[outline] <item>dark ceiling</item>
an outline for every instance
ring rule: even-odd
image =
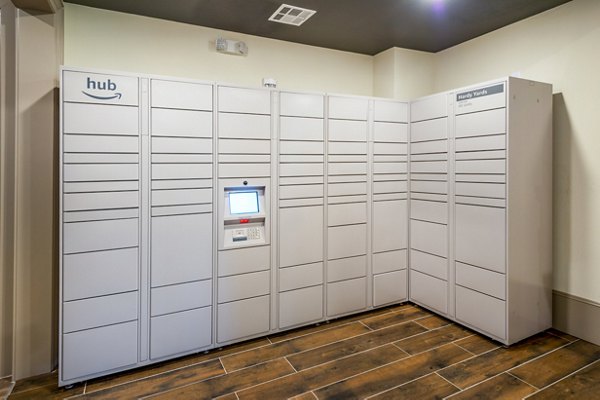
[[[437,52],[570,1],[566,0],[285,0],[281,1],[265,0],[65,0],[66,2],[181,22],[322,47],[373,55],[392,47],[398,47],[431,52]],[[315,10],[316,14],[300,27],[271,22],[267,19],[283,3]]]

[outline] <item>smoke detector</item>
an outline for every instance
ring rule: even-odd
[[[290,25],[299,26],[301,25],[313,15],[317,12],[316,11],[299,7],[293,6],[287,4],[283,4],[270,16],[269,21],[281,23]]]

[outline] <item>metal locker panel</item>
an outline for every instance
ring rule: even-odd
[[[506,150],[484,150],[486,151],[481,151],[459,152],[455,153],[455,160],[475,160],[479,159],[483,160],[488,159],[506,159]]]
[[[367,196],[365,195],[354,195],[352,196],[347,196],[331,197],[331,195],[328,199],[328,204],[331,205],[336,204],[340,204],[357,203],[361,202],[363,203],[367,201]]]
[[[286,154],[281,154],[279,157],[279,164],[290,163],[323,163],[325,158],[323,154],[298,154],[294,155]],[[322,148],[322,142],[321,145]]]
[[[328,134],[328,139],[331,141],[356,141],[365,142],[367,139],[367,121],[332,120],[328,120],[329,129]]]
[[[65,334],[63,336],[61,375],[63,381],[71,380],[93,374],[104,373],[114,369],[136,364],[138,355],[138,325],[136,320],[131,322]]]
[[[408,124],[402,123],[380,122],[374,122],[373,129],[373,133],[374,141],[379,142],[400,142],[404,143],[408,142]]]
[[[152,206],[180,205],[191,204],[212,203],[212,189],[182,189],[180,190],[152,190]]]
[[[373,161],[376,162],[408,162],[408,155],[400,155],[396,154],[390,155],[382,155],[374,154],[373,157]]]
[[[151,224],[151,286],[153,287],[211,278],[212,274],[212,214],[198,214],[152,217]]]
[[[382,201],[373,203],[373,230],[372,247],[374,252],[379,252],[406,248],[408,244],[407,237],[408,226],[407,221],[408,217],[407,206],[407,200],[396,200],[394,201]]]
[[[139,227],[137,218],[128,219],[69,223],[63,224],[63,250],[64,254],[132,247],[138,246]]]
[[[367,155],[367,142],[328,142],[328,148],[329,154],[336,155],[336,154],[349,155]]]
[[[279,191],[279,198],[283,199],[308,198],[323,197],[324,191],[324,184],[318,184],[316,185],[298,185],[280,186]]]
[[[283,268],[279,268],[279,292],[294,290],[311,286],[321,285],[323,282],[323,262],[321,262],[303,265]]]
[[[68,301],[117,293],[138,290],[138,249],[134,248],[65,255],[63,257],[63,301]]]
[[[290,185],[300,185],[319,184],[323,184],[325,179],[321,176],[310,176],[308,177],[281,177],[279,180],[280,187]]]
[[[192,282],[176,285],[172,285],[161,287],[151,289],[151,317],[210,306],[212,303],[212,280]]]
[[[506,134],[494,135],[475,137],[455,138],[455,152],[486,150],[502,150],[506,149],[506,136]]]
[[[410,109],[411,121],[417,121],[428,120],[436,118],[446,117],[448,114],[447,106],[448,102],[448,95],[444,94],[439,94],[416,100],[410,103]]]
[[[411,192],[425,193],[444,194],[448,194],[448,182],[430,181],[421,181],[411,180]]]
[[[415,180],[432,181],[446,181],[448,176],[447,174],[443,173],[412,173],[411,175],[411,179]]]
[[[367,163],[328,163],[328,175],[354,175],[365,174],[366,176],[367,170]]]
[[[323,206],[318,206],[314,207],[305,207],[280,209],[279,214],[279,266],[283,267],[288,266],[304,264],[323,260]]]
[[[328,209],[328,226],[334,226],[354,224],[363,223],[367,223],[367,207],[366,203],[350,203],[344,204],[330,205]]]
[[[280,154],[296,154],[300,155],[309,154],[324,154],[324,147],[323,142],[319,142],[315,141],[311,142],[305,141],[280,141],[279,147],[280,149]]]
[[[368,106],[368,99],[364,98],[328,96],[328,117],[333,118],[351,120],[367,120]]]
[[[194,179],[211,178],[213,173],[211,164],[153,164],[151,168],[151,179]]]
[[[373,194],[399,193],[403,192],[407,192],[408,188],[407,187],[407,181],[385,181],[381,182],[373,182]]]
[[[481,197],[494,198],[506,198],[506,189],[504,183],[477,183],[459,182],[455,182],[455,194],[461,196]]]
[[[438,202],[418,200],[413,199],[411,202],[411,209],[410,207],[411,218],[421,220],[443,224],[448,224],[448,204],[444,202]]]
[[[66,302],[63,303],[63,333],[67,333],[94,328],[102,326],[137,320],[138,316],[138,291],[130,292]]]
[[[139,135],[139,111],[138,107],[133,107],[116,105],[96,104],[68,103],[63,103],[63,134],[87,134],[110,135]]]
[[[444,140],[448,139],[448,133],[447,118],[442,118],[428,121],[411,123],[411,143],[417,142],[437,140]]]
[[[104,209],[125,208],[137,208],[139,205],[139,192],[137,191],[110,192],[90,193],[64,194],[63,197],[63,211],[69,211],[92,210]]]
[[[408,103],[403,102],[380,100],[375,100],[373,104],[374,112],[373,110],[374,120],[376,121],[397,122],[404,123],[408,121]]]
[[[310,322],[319,320],[323,318],[323,286],[316,286],[284,292],[279,294],[279,328],[285,328],[290,327],[295,325],[306,324]]]
[[[213,163],[213,158],[212,154],[155,154],[157,153],[151,155],[151,163],[156,164],[171,164],[176,163],[185,164],[208,163]]]
[[[81,135],[63,134],[63,152],[67,153],[71,152],[76,153],[133,153],[137,154],[139,151],[139,138],[131,136],[117,136],[95,135]]]
[[[245,178],[250,177],[270,177],[271,174],[270,169],[270,164],[266,163],[264,164],[219,164],[219,178],[236,178],[241,177]]]
[[[455,255],[456,260],[462,262],[502,273],[506,273],[506,209],[499,208],[472,206],[457,204],[455,208],[455,244],[456,248]]]
[[[123,164],[127,163],[136,164],[139,162],[139,154],[125,154],[119,153],[115,154],[95,153],[63,153],[63,164],[115,164],[119,163]]]
[[[448,155],[445,151],[444,153],[426,154],[412,154],[411,157],[411,162],[415,162],[413,163],[424,161],[447,161],[448,159]]]
[[[447,138],[442,140],[437,140],[421,142],[417,142],[411,143],[411,155],[421,154],[448,153],[448,142]]]
[[[413,161],[410,166],[411,170],[411,173],[447,173],[448,167],[448,162],[446,161],[417,162]]]
[[[87,182],[92,181],[115,181],[138,180],[139,175],[139,166],[135,164],[73,164],[63,166],[63,180],[66,182],[83,181]]]
[[[151,82],[151,107],[203,110],[212,110],[213,106],[213,86],[209,84],[205,84],[152,79]]]
[[[329,283],[366,276],[367,262],[366,256],[355,257],[333,260],[329,261],[327,265],[327,282]]]
[[[343,183],[362,182],[366,182],[367,180],[367,176],[366,174],[362,174],[360,175],[328,175],[327,178],[327,182],[330,183]]]
[[[492,110],[455,116],[455,134],[456,138],[460,138],[472,136],[497,135],[506,133],[506,108],[502,108]]]
[[[62,94],[64,102],[103,103],[126,105],[138,105],[138,78],[128,76],[109,74],[102,74],[63,70]]]
[[[455,174],[455,181],[458,182],[492,183],[506,183],[506,175],[502,174],[495,175],[485,174]]]
[[[271,91],[264,89],[250,89],[230,87],[220,86],[218,89],[218,110],[221,112],[246,113],[253,114],[270,114],[271,100]]]
[[[324,141],[324,122],[322,119],[287,117],[280,117],[279,137],[283,140],[307,140]]]
[[[308,206],[315,206],[324,204],[324,198],[310,198],[308,199],[296,199],[284,200],[280,200],[279,205],[280,208],[288,208]]]
[[[222,343],[250,336],[268,332],[270,327],[270,296],[264,296],[228,303],[218,305],[217,318],[217,342]]]
[[[407,173],[407,163],[403,162],[398,163],[373,163],[373,172],[376,174],[390,174]]]
[[[406,182],[408,177],[407,178],[407,174],[374,174],[373,177],[373,181],[376,182],[380,182],[401,181]]]
[[[233,163],[270,163],[271,159],[271,154],[218,154],[218,161],[220,164]],[[320,156],[321,159],[324,156]]]
[[[229,250],[223,251],[219,251],[218,256],[218,275],[219,277],[266,270],[270,269],[270,246],[261,246],[259,247],[252,247]]]
[[[374,276],[373,279],[373,305],[375,307],[391,303],[402,301],[407,298],[407,270],[402,270],[400,271],[396,271]]]
[[[332,227],[328,228],[328,255],[329,259],[342,258],[366,254],[366,224]]]
[[[421,273],[411,269],[409,282],[410,286],[410,296],[412,300],[422,305],[435,310],[443,314],[447,314],[447,300],[448,282]]]
[[[137,218],[139,214],[139,210],[136,208],[127,208],[125,209],[93,210],[79,211],[67,211],[63,213],[63,223],[92,221]]]
[[[410,194],[411,200],[416,200],[414,199],[421,200],[430,201],[447,202],[448,198],[448,195],[433,194],[423,193],[412,193]]]
[[[219,153],[226,154],[270,154],[270,145],[271,145],[269,140],[251,140],[229,139],[219,139]]]
[[[151,140],[151,150],[153,154],[165,153],[170,154],[212,154],[212,139],[204,138],[177,138],[153,137]]]
[[[456,288],[456,319],[461,322],[465,323],[494,336],[500,339],[506,339],[506,302],[469,289],[458,286]]]
[[[280,92],[280,115],[290,116],[305,117],[323,118],[324,114],[324,95],[318,94],[305,94]]]
[[[367,153],[361,154],[355,154],[351,155],[345,154],[331,154],[331,152],[330,151],[327,158],[329,163],[348,162],[361,162],[365,163],[368,162],[368,158],[366,154]]]
[[[373,146],[375,147],[373,151],[375,155],[390,155],[407,154],[407,144],[403,143],[379,143],[375,142]]]
[[[407,268],[407,250],[406,249],[402,250],[398,250],[390,251],[379,253],[374,253],[372,260],[372,270],[373,274],[380,274],[399,270]]]
[[[212,179],[188,179],[186,180],[177,179],[173,180],[156,180],[151,182],[151,190],[172,189],[179,189],[208,188],[212,188]]]
[[[356,183],[340,183],[328,184],[328,196],[345,196],[367,194],[367,186],[366,182],[358,182]]]
[[[465,88],[458,90],[454,93],[456,102],[455,107],[455,112],[457,116],[461,114],[477,112],[506,106],[505,82],[497,82],[484,87],[477,87]]]
[[[201,137],[212,138],[213,122],[213,113],[209,111],[181,110],[155,108],[151,110],[151,134],[154,136],[178,136]]]
[[[327,293],[327,315],[331,317],[332,316],[354,312],[366,309],[366,278],[360,278],[351,280],[333,283],[328,284]]]
[[[411,249],[410,254],[410,268],[428,275],[444,280],[448,280],[448,262],[447,258]]]
[[[444,257],[447,257],[448,251],[448,240],[447,227],[448,226],[434,223],[415,220],[411,220],[410,225],[411,248],[419,250]]]
[[[188,352],[206,347],[210,345],[212,341],[212,323],[211,319],[212,315],[211,307],[202,308],[151,318],[150,325],[150,356],[152,360],[180,353]]]
[[[504,199],[479,198],[475,197],[471,197],[455,196],[455,204],[461,204],[479,206],[497,207],[504,208],[506,207],[506,200]]]
[[[188,214],[209,213],[213,211],[212,204],[202,204],[198,205],[193,205],[171,206],[152,207],[151,212],[151,216],[155,217],[162,216],[174,215],[183,214]]]
[[[218,302],[222,303],[260,296],[267,295],[270,293],[270,271],[261,271],[252,273],[218,278]]]
[[[269,140],[271,137],[271,119],[269,115],[218,113],[218,134],[219,138],[244,139],[262,139]]]
[[[506,300],[506,275],[480,268],[457,262],[456,263],[456,284],[497,298],[502,300]]]

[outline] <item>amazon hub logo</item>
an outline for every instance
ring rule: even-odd
[[[92,98],[102,100],[106,100],[119,99],[122,97],[122,93],[116,92],[117,88],[117,84],[113,82],[109,79],[106,81],[95,81],[88,77],[87,80],[87,90],[96,92],[96,94],[89,93],[84,90],[82,93]]]

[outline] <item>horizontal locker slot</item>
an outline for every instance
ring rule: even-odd
[[[448,161],[438,161],[424,162],[418,161],[420,162],[411,162],[411,173],[447,173],[448,169]]]
[[[65,255],[63,257],[63,300],[67,301],[137,290],[138,286],[138,249],[134,248]]]
[[[279,160],[280,164],[291,163],[323,163],[325,159],[325,156],[321,154],[322,155],[280,155]]]
[[[296,93],[280,92],[280,114],[287,116],[312,117],[317,118],[323,118],[324,114],[324,95],[318,94],[304,94]]]
[[[455,161],[455,170],[457,174],[460,173],[489,174],[506,174],[506,160],[465,160],[463,161]]]
[[[63,179],[65,182],[88,181],[115,181],[138,180],[139,174],[139,168],[138,164],[86,164],[84,165],[64,165],[63,170]]]
[[[455,123],[455,134],[456,138],[475,136],[494,135],[506,133],[506,108],[500,108],[487,111],[466,114],[456,116]]]
[[[176,108],[185,109],[208,110],[212,110],[213,106],[213,86],[208,84],[204,84],[163,80],[159,79],[151,79],[151,103],[152,107]]]
[[[423,173],[411,173],[411,179],[413,180],[428,181],[447,181],[449,176],[445,173],[439,174],[431,173],[433,174]]]
[[[367,120],[368,108],[368,99],[364,98],[346,97],[328,96],[328,118],[337,118],[347,120]]]
[[[396,193],[401,192],[405,192],[408,190],[406,181],[389,181],[385,182],[373,182],[373,193],[375,194]]]
[[[408,197],[408,193],[390,193],[386,194],[374,194],[373,197],[373,202],[382,201],[402,200],[406,200]]]
[[[279,169],[280,177],[301,176],[322,176],[324,172],[324,164],[281,164]]]
[[[415,154],[411,155],[411,162],[437,161],[447,161],[448,159],[448,154],[446,153],[437,153],[435,154]]]
[[[62,363],[61,367],[62,380],[66,381],[94,374],[103,373],[114,369],[136,364],[138,357],[138,324],[136,320],[131,322],[71,333],[63,335],[62,348]]]
[[[410,287],[410,294],[411,300],[429,308],[431,308],[443,314],[446,314],[448,309],[447,305],[448,301],[448,283],[443,280],[423,274],[414,270],[411,270],[409,283]]]
[[[279,136],[281,140],[295,140],[318,141],[324,141],[324,119],[302,118],[280,116]]]
[[[408,124],[402,123],[381,122],[375,121],[373,127],[373,137],[375,142],[395,142],[408,143]]]
[[[204,178],[207,179],[212,177],[213,170],[211,164],[155,164],[151,166],[152,179],[155,180],[164,179],[168,180],[177,179],[200,179]]]
[[[396,181],[400,180],[401,181],[405,181],[409,178],[407,174],[374,174],[373,177],[373,181],[375,182]]]
[[[455,160],[476,160],[480,159],[483,160],[488,159],[486,160],[495,159],[506,159],[506,150],[493,150],[485,151],[459,152],[455,153]]]
[[[328,207],[328,226],[334,226],[354,224],[367,222],[367,207],[366,203],[352,203],[348,204],[344,204],[332,205]]]
[[[219,178],[254,177],[270,177],[270,164],[220,164],[219,167]]]
[[[153,180],[151,184],[151,190],[170,189],[183,189],[204,188],[208,188],[212,187],[213,183],[212,178],[206,179],[185,179],[163,180]]]
[[[382,155],[374,154],[373,157],[373,161],[376,162],[408,162],[408,155]]]
[[[323,286],[315,286],[289,291],[279,294],[279,327],[284,328],[319,320],[323,318]]]
[[[447,108],[449,99],[447,94],[438,94],[416,100],[410,103],[410,109],[411,121],[417,121],[428,120],[447,116],[448,112]]]
[[[458,262],[456,262],[456,284],[460,285],[491,296],[498,298],[502,300],[506,300],[506,275],[472,266]]]
[[[302,207],[281,209],[279,212],[279,266],[283,267],[310,263],[323,260],[323,241],[324,209],[322,205],[312,207]]]
[[[328,142],[328,150],[329,154],[342,154],[351,155],[355,154],[360,155],[367,155],[367,142]]]
[[[328,163],[328,175],[358,175],[367,173],[367,163]]]
[[[79,222],[64,224],[63,229],[63,252],[66,254],[131,247],[138,246],[138,218],[131,219],[112,220],[102,221]]]
[[[493,150],[506,150],[506,134],[501,134],[499,135],[492,135],[476,137],[468,137],[464,138],[458,137],[455,140],[455,151],[458,152],[472,151]]]
[[[128,135],[139,136],[139,111],[138,107],[133,107],[117,105],[70,103],[63,103],[63,134],[88,134],[111,135]]]
[[[496,108],[505,107],[506,103],[505,85],[503,81],[498,83],[495,83],[485,88],[466,88],[456,92],[456,115],[468,113],[472,113]],[[477,92],[480,93],[486,90],[486,94],[477,97],[467,96],[471,93]]]
[[[212,253],[212,214],[192,214],[183,215],[152,217],[151,222],[150,254],[151,260],[151,286],[155,287],[211,278],[213,266]]]
[[[366,254],[367,231],[366,224],[359,224],[357,225],[341,226],[328,228],[328,256],[330,260],[362,255]]]
[[[332,153],[328,154],[327,159],[330,162],[368,162],[368,158],[366,154],[367,153],[361,154],[350,155],[344,154],[341,155],[337,154],[330,154]]]
[[[282,208],[305,207],[309,206],[324,205],[324,198],[310,198],[308,199],[303,199],[281,200],[279,202],[279,207]]]
[[[269,140],[271,137],[271,117],[267,115],[240,114],[218,113],[218,138],[225,138],[252,139],[260,139]]]
[[[218,89],[218,107],[219,111],[228,112],[234,112],[254,114],[270,114],[271,100],[271,91],[264,89],[253,89],[219,86]]]
[[[270,154],[219,154],[218,159],[220,164],[235,164],[246,163],[250,164],[263,163],[271,163],[271,158]]]
[[[217,314],[217,342],[225,342],[250,336],[268,332],[270,327],[270,296],[264,296],[222,304],[218,305]]]
[[[140,212],[138,208],[131,208],[129,209],[96,210],[90,211],[68,211],[63,213],[63,222],[65,223],[104,220],[108,220],[132,218],[137,218]]]
[[[455,203],[459,204],[490,207],[505,208],[506,206],[506,199],[499,199],[483,198],[473,197],[455,196]]]
[[[408,145],[404,143],[377,143],[377,142],[373,144],[373,151],[374,155],[389,155],[408,154]]]
[[[334,120],[333,119],[328,121],[328,139],[331,141],[348,141],[352,142],[356,141],[361,142],[366,142],[367,138],[367,121]]]
[[[224,277],[218,278],[218,302],[222,303],[270,294],[270,271],[263,271],[261,272],[257,272],[234,276]]]
[[[408,219],[407,200],[395,200],[393,201],[381,201],[373,203],[373,224],[372,228],[373,232],[372,242],[373,252],[379,252],[407,248],[408,244],[407,235],[407,223]]]
[[[455,260],[502,273],[506,273],[506,210],[499,208],[471,206],[456,204],[455,209]]]
[[[184,164],[189,163],[212,163],[213,159],[212,154],[152,154],[151,158],[151,162],[154,164],[166,163],[169,164],[180,163]]]
[[[63,332],[67,333],[135,320],[138,318],[138,299],[139,293],[135,291],[133,292],[123,293],[105,296],[67,302],[63,303]]]
[[[327,284],[327,312],[328,316],[332,316],[354,312],[366,309],[366,278],[355,279]]]
[[[212,147],[214,142],[209,138],[182,138],[152,137],[151,142],[151,150],[153,154],[163,153],[170,154],[212,154],[213,150]]]
[[[196,350],[201,349],[210,345],[212,341],[212,307],[203,308],[150,318],[150,358],[155,359],[159,358]]]
[[[411,220],[410,225],[411,248],[419,250],[447,258],[448,252],[448,229],[446,225],[439,224],[415,220]]]
[[[103,74],[63,70],[62,75],[63,79],[62,88],[63,101],[67,102],[104,103],[138,105],[139,78],[130,76],[113,74]],[[113,96],[113,91],[118,92],[119,96]],[[106,96],[109,91],[110,96]],[[104,97],[112,97],[107,99]]]
[[[411,188],[411,192],[429,193],[440,194],[448,194],[448,183],[439,181],[417,181],[411,180],[410,186]]]
[[[502,174],[495,175],[485,174],[455,174],[455,182],[463,182],[486,183],[506,183],[506,175]]]
[[[104,164],[102,163],[110,164],[136,164],[139,162],[139,158],[138,154],[106,154],[102,153],[98,154],[86,153],[65,153],[63,156],[63,164]]]
[[[154,206],[177,205],[195,204],[208,203],[212,203],[212,189],[180,189],[176,190],[152,190],[151,205]]]
[[[280,186],[295,185],[324,184],[324,177],[320,176],[309,176],[307,177],[280,177],[279,182]]]
[[[373,274],[380,274],[399,270],[406,269],[408,264],[407,255],[407,249],[397,250],[389,251],[378,253],[373,254],[372,264],[372,268]]]
[[[259,247],[253,247],[230,250],[223,251],[219,251],[218,256],[218,277],[268,270],[270,269],[270,246],[261,246]]]
[[[444,140],[448,139],[448,122],[446,117],[441,119],[438,119],[420,122],[412,123],[410,128],[411,140],[411,150],[415,143],[418,142],[438,140]]]
[[[209,111],[181,110],[153,108],[151,111],[151,134],[154,136],[183,136],[212,138],[213,134],[213,113]]]
[[[506,189],[504,183],[479,183],[455,182],[455,194],[461,196],[481,197],[498,198],[506,198]]]
[[[316,185],[303,185],[281,186],[279,189],[279,198],[282,199],[305,198],[318,197],[323,197],[324,193],[324,184],[318,184]]]
[[[407,270],[403,270],[399,271],[391,272],[380,275],[373,276],[373,305],[375,307],[395,302],[406,300],[407,296]]]
[[[360,256],[358,257],[354,257],[334,260],[327,262],[327,283],[362,277],[366,276],[367,260],[366,256]]]
[[[359,182],[365,182],[367,181],[367,177],[366,172],[365,174],[357,175],[328,175],[327,178],[327,182],[330,183],[336,183]]]
[[[367,201],[367,197],[368,196],[364,195],[344,196],[332,197],[331,194],[328,198],[328,203],[329,205],[336,204],[343,204],[350,203],[365,202]]]
[[[252,140],[230,139],[219,139],[219,154],[270,154],[271,150],[271,144],[270,140]]]
[[[122,192],[81,193],[71,194],[65,194],[63,197],[63,211],[69,211],[98,210],[103,209],[136,208],[139,206],[139,191],[124,191]]]
[[[333,183],[328,184],[328,196],[345,196],[367,194],[367,186],[366,182],[359,182],[357,183]]]
[[[448,262],[447,258],[415,250],[410,250],[410,268],[428,275],[444,280],[448,280]]]
[[[213,209],[211,204],[201,204],[199,205],[190,205],[170,206],[152,207],[151,213],[152,217],[168,216],[173,215],[195,214],[204,213],[211,213]]]
[[[298,155],[307,154],[324,154],[324,143],[315,141],[311,142],[305,141],[280,141],[279,148],[280,154],[294,154]]]
[[[373,171],[375,174],[386,173],[396,174],[399,173],[407,173],[407,163],[373,163]]]
[[[410,195],[411,199],[416,200],[434,201],[443,202],[447,202],[448,200],[448,195],[433,194],[423,193],[410,193]]]
[[[382,121],[404,123],[408,122],[408,103],[404,102],[391,101],[381,100],[375,100],[373,104],[374,120],[377,121]]]
[[[505,301],[465,288],[458,286],[456,288],[456,319],[461,322],[465,323],[501,339],[506,339],[506,305]]]
[[[411,155],[420,154],[448,153],[448,142],[447,138],[442,140],[433,140],[421,142],[412,142],[410,148]]]
[[[279,291],[287,291],[312,286],[321,285],[323,282],[323,262],[315,263],[298,266],[282,268],[279,269]]]
[[[63,134],[63,152],[68,153],[127,153],[136,154],[140,151],[140,147],[139,137],[125,136],[112,136],[90,135],[85,135]]]
[[[448,224],[448,204],[440,202],[416,200],[412,200],[410,208],[411,212],[411,218],[444,224]]]

